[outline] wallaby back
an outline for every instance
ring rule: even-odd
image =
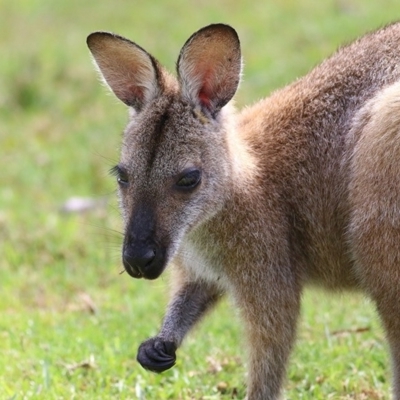
[[[150,54],[134,43],[114,34],[98,32],[88,36],[88,44],[101,75],[118,98],[130,107],[130,121],[124,133],[120,163],[113,169],[117,176],[125,229],[122,258],[125,269],[134,278],[156,279],[170,263],[173,267],[173,295],[160,333],[139,346],[138,360],[146,368],[160,373],[175,364],[175,351],[191,327],[227,292],[231,294],[242,314],[250,346],[248,399],[254,400],[278,399],[287,361],[294,339],[304,283],[315,283],[332,289],[359,288],[369,294],[376,303],[387,332],[393,361],[395,399],[400,400],[400,250],[400,203],[400,129],[400,24],[394,24],[370,34],[343,48],[304,77],[239,113],[235,112],[230,102],[238,87],[241,71],[240,43],[236,32],[228,25],[214,24],[200,30],[191,36],[182,48],[177,63],[177,78],[172,77]]]

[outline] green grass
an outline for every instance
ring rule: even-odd
[[[202,399],[243,398],[245,394],[245,354],[239,320],[233,316],[229,302],[225,302],[193,332],[179,351],[177,367],[158,377],[143,370],[135,362],[136,348],[142,340],[156,333],[168,298],[168,275],[156,282],[134,281],[125,274],[120,275],[119,246],[121,241],[119,216],[114,195],[114,181],[106,172],[117,159],[120,136],[126,120],[126,111],[97,81],[85,44],[86,35],[95,30],[115,31],[136,41],[172,70],[181,45],[197,29],[212,22],[228,22],[237,29],[241,38],[245,62],[244,81],[236,100],[239,106],[251,103],[305,73],[344,42],[395,19],[400,13],[399,0],[372,2],[361,0],[246,1],[242,0],[152,1],[145,2],[99,1],[1,0],[0,5],[0,147],[1,151],[0,212],[0,399]],[[305,296],[298,342],[289,367],[286,395],[288,399],[389,399],[389,368],[383,334],[371,305],[358,295],[334,296],[308,290]],[[107,200],[107,205],[83,214],[64,214],[59,209],[72,196],[89,197],[100,201]]]

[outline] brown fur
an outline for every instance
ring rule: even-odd
[[[331,289],[361,289],[375,301],[387,333],[393,362],[394,399],[400,400],[400,168],[400,24],[394,24],[364,37],[339,51],[303,78],[237,114],[228,103],[236,90],[240,73],[240,51],[238,38],[232,28],[219,24],[204,28],[193,35],[183,47],[178,63],[178,82],[165,72],[149,54],[133,43],[112,34],[94,33],[87,41],[105,81],[119,98],[133,107],[131,119],[125,132],[119,169],[124,174],[120,194],[126,229],[124,264],[132,276],[154,278],[169,264],[174,268],[174,293],[159,335],[143,343],[137,359],[147,368],[160,371],[173,365],[176,349],[192,326],[226,292],[231,294],[242,314],[250,346],[248,396],[250,400],[271,400],[279,398],[288,357],[294,341],[302,291],[305,284],[316,284]],[[201,182],[186,192],[177,189],[176,184],[187,169],[201,171]],[[130,265],[137,257],[143,266]],[[143,249],[142,256],[137,256],[137,248]]]

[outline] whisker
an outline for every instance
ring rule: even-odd
[[[102,154],[95,150],[92,150],[92,154],[100,158],[101,158],[109,163],[110,165],[117,164],[118,160],[117,162],[116,159],[108,157]]]

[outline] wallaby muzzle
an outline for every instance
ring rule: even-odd
[[[125,244],[122,253],[122,260],[125,269],[129,275],[135,278],[155,279],[159,277],[164,270],[165,262],[164,251],[154,243],[140,245]]]
[[[153,208],[141,202],[134,212],[126,229],[122,253],[122,259],[124,267],[128,274],[135,278],[155,279],[159,277],[165,268],[166,260],[165,256],[166,252],[164,248],[156,238],[156,221]]]

